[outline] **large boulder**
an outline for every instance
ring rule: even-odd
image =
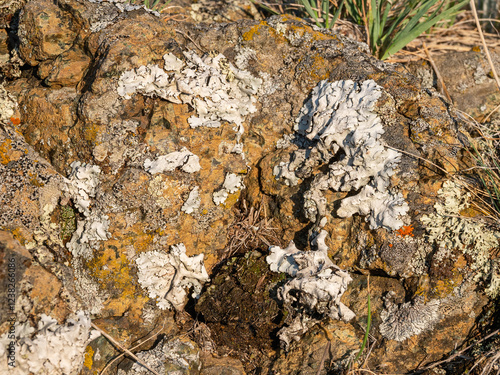
[[[371,295],[373,318],[372,333],[379,343],[367,363],[388,372],[405,372],[443,356],[466,338],[487,298],[498,294],[494,271],[498,260],[488,258],[490,249],[498,246],[498,233],[469,218],[479,214],[468,206],[469,197],[453,174],[472,164],[462,146],[468,128],[444,99],[432,90],[423,89],[400,66],[384,63],[368,55],[367,47],[329,31],[317,29],[294,17],[278,16],[266,20],[207,25],[177,22],[174,17],[159,18],[155,12],[121,3],[62,0],[58,2],[30,1],[21,12],[19,30],[21,56],[35,74],[8,83],[0,99],[9,106],[1,113],[0,164],[1,229],[14,235],[26,257],[31,256],[30,274],[47,273],[48,295],[37,297],[43,307],[18,312],[19,321],[37,320],[40,311],[64,320],[61,305],[90,314],[100,325],[130,345],[165,319],[164,333],[173,339],[177,334],[169,308],[176,310],[178,323],[185,318],[182,312],[189,288],[198,297],[211,272],[215,283],[194,309],[205,315],[214,341],[228,353],[235,351],[246,364],[253,338],[260,338],[255,348],[268,350],[261,358],[266,368],[298,374],[318,373],[318,360],[330,369],[347,362],[359,347],[368,314],[367,296]],[[323,299],[316,308],[300,307],[301,316],[292,316],[296,301],[279,291],[292,279],[263,270],[259,262],[260,277],[246,260],[217,268],[226,255],[241,198],[251,206],[260,206],[273,223],[276,242],[267,244],[284,246],[292,239],[296,244],[273,250],[304,258],[309,246],[330,256],[329,271],[342,276],[342,285],[327,306],[352,311],[356,318],[341,322],[325,311]],[[87,347],[84,372],[100,371],[114,352],[102,337]],[[300,333],[285,334],[287,355],[265,331],[289,328],[300,320]],[[259,310],[258,325],[235,307],[243,296],[245,304]],[[196,353],[203,345],[181,340],[179,344],[200,370]],[[164,356],[164,343],[143,356],[158,364]],[[239,331],[240,342],[232,342],[225,325]],[[55,303],[49,299],[63,289],[66,300]],[[226,303],[211,310],[209,304],[227,295]],[[277,319],[282,303],[291,315]],[[264,295],[255,297],[250,291],[262,288]],[[119,371],[140,371],[129,364]],[[300,266],[296,273],[303,275],[309,268]],[[310,301],[310,288],[300,299]],[[247,231],[259,231],[257,226],[248,225]],[[367,277],[353,273],[371,274],[370,288]],[[312,273],[310,279],[325,277]]]

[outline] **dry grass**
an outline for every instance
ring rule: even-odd
[[[269,219],[266,212],[265,206],[262,202],[257,208],[253,207],[248,208],[247,202],[244,198],[241,202],[241,207],[240,211],[236,213],[236,219],[230,227],[228,233],[230,240],[224,251],[223,258],[224,260],[238,253],[251,249],[255,249],[264,247],[267,248],[273,245],[279,244],[281,242],[276,233],[277,228],[272,227],[273,218]]]

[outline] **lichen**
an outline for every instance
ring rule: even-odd
[[[7,360],[8,346],[11,341],[7,334],[0,336],[0,372],[4,374],[17,375],[32,373],[39,375],[74,375],[79,374],[84,362],[85,349],[88,343],[100,335],[98,331],[91,330],[90,319],[84,312],[80,311],[68,319],[64,325],[58,325],[57,320],[42,313],[36,329],[28,323],[16,323],[15,332],[16,337],[15,344],[16,353],[13,357],[15,362],[15,367],[10,367]]]
[[[0,123],[7,124],[11,118],[14,114],[17,103],[16,99],[4,88],[3,84],[0,84]]]
[[[198,156],[190,152],[187,148],[183,147],[180,151],[176,151],[165,155],[162,155],[153,161],[146,159],[144,165],[145,170],[152,174],[161,173],[176,170],[174,169],[179,168],[185,172],[190,173],[198,172],[201,168]]]
[[[498,259],[490,259],[490,250],[499,246],[500,233],[487,228],[482,222],[468,217],[461,216],[461,212],[470,206],[470,194],[462,192],[460,185],[452,181],[446,181],[438,192],[438,200],[434,206],[436,213],[422,216],[421,221],[425,227],[429,241],[434,242],[443,253],[456,248],[473,259],[472,268],[476,273],[474,281],[484,280],[488,285],[485,291],[492,297],[499,296],[500,288],[495,287],[498,283],[495,278],[496,274],[494,270],[498,268]]]
[[[308,252],[298,250],[292,240],[287,248],[283,249],[277,246],[270,247],[270,254],[266,259],[272,272],[283,272],[293,277],[278,289],[278,298],[282,300],[293,319],[288,326],[281,329],[278,335],[284,347],[287,350],[292,340],[298,341],[303,334],[313,325],[324,318],[341,319],[348,321],[356,315],[339,300],[352,280],[347,272],[334,265],[327,255],[328,249],[325,243],[327,231],[321,231],[314,241],[317,250]]]
[[[146,351],[142,351],[137,354],[138,358],[160,374],[179,374],[198,373],[201,368],[200,355],[199,349],[191,342],[187,340],[181,340],[177,338],[173,340],[162,339],[153,349]],[[117,375],[146,375],[151,373],[148,369],[136,362],[130,370],[126,371],[119,369]]]
[[[300,180],[311,176],[318,165],[328,164],[328,172],[316,174],[304,196],[305,215],[313,222],[325,224],[326,200],[321,192],[330,189],[337,191],[358,191],[357,194],[343,199],[336,213],[341,217],[349,217],[355,214],[365,215],[371,229],[382,227],[389,229],[398,229],[404,224],[400,217],[405,216],[409,208],[402,195],[390,187],[390,179],[401,158],[401,154],[387,147],[381,139],[384,129],[380,118],[373,112],[373,108],[381,93],[381,89],[372,79],[359,84],[349,80],[345,81],[329,82],[325,80],[320,82],[313,90],[311,97],[302,108],[296,121],[295,130],[299,136],[293,141],[301,147],[292,153],[288,163],[282,162],[274,168],[274,173],[277,179],[283,178],[288,185],[292,186],[298,184]]]
[[[247,115],[256,111],[255,104],[256,100],[255,95],[262,83],[261,79],[253,76],[250,72],[236,68],[221,54],[214,55],[210,54],[201,57],[192,51],[188,51],[183,53],[186,60],[184,69],[179,68],[180,64],[169,54],[164,55],[166,69],[173,69],[168,72],[156,65],[141,66],[133,70],[124,72],[121,76],[118,83],[118,94],[126,99],[130,99],[133,94],[140,93],[149,96],[156,96],[174,103],[189,103],[197,111],[197,116],[192,116],[187,120],[191,127],[220,127],[222,120],[234,124],[239,138],[244,131],[243,124],[244,119]]]
[[[213,202],[217,205],[224,204],[229,195],[235,193],[239,190],[243,189],[245,187],[242,177],[233,173],[227,173],[224,181],[222,189],[219,190],[213,193]]]
[[[391,340],[403,341],[412,336],[417,335],[432,329],[434,325],[438,322],[440,317],[439,312],[440,300],[433,300],[425,304],[419,296],[413,301],[404,303],[400,305],[394,304],[386,297],[386,308],[380,314],[382,322],[379,326],[379,330],[384,337]]]
[[[164,309],[174,308],[180,311],[185,307],[187,294],[186,289],[193,288],[192,297],[197,298],[201,291],[202,285],[209,280],[208,275],[203,263],[204,254],[188,257],[186,251],[184,244],[180,243],[171,247],[170,253],[155,250],[140,254],[136,261],[138,269],[138,279],[141,286],[148,291],[149,297],[155,299],[159,308]]]
[[[197,186],[190,191],[188,198],[181,208],[181,211],[185,212],[187,214],[191,214],[196,211],[197,211],[200,206],[201,200],[201,199],[199,195],[199,187]]]

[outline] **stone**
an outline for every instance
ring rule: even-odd
[[[62,53],[56,57],[54,61],[46,61],[40,64],[38,70],[38,74],[40,78],[44,79],[44,83],[52,87],[67,86],[75,86],[81,81],[90,63],[90,58],[85,54],[77,49],[72,48]]]
[[[43,1],[32,1],[28,2],[21,12],[20,16],[18,33],[19,37],[19,47],[21,58],[33,66],[37,65],[41,62],[48,59],[53,58],[70,49],[77,35],[75,22],[71,16],[66,12],[62,11],[59,6],[48,0]]]
[[[460,136],[468,128],[434,90],[422,90],[417,79],[396,66],[369,57],[367,47],[328,30],[320,30],[290,16],[215,24],[185,23],[157,16],[154,12],[117,3],[62,0],[56,3],[43,0],[29,2],[19,16],[20,58],[36,69],[26,70],[23,78],[6,82],[2,100],[9,105],[0,118],[0,230],[10,232],[19,243],[17,250],[33,263],[22,273],[26,281],[17,318],[27,320],[50,309],[50,316],[65,319],[64,312],[84,310],[92,314],[94,322],[129,347],[167,319],[167,337],[181,340],[177,325],[187,331],[185,312],[161,312],[138,280],[137,258],[166,251],[183,242],[187,258],[204,254],[204,264],[213,281],[186,309],[204,315],[204,340],[215,345],[186,342],[195,358],[203,348],[211,347],[215,354],[235,356],[249,373],[253,369],[286,373],[317,373],[321,365],[324,372],[342,367],[360,346],[366,325],[368,292],[372,298],[373,316],[372,333],[379,343],[369,361],[370,366],[398,374],[440,358],[465,341],[486,299],[469,256],[439,241],[423,217],[433,217],[441,188],[456,170],[473,166],[461,149]],[[287,275],[270,273],[264,260],[267,249],[261,246],[240,257],[227,259],[228,234],[237,225],[254,234],[261,230],[255,225],[243,225],[237,208],[259,205],[277,236],[268,244],[283,247],[292,239],[299,250],[308,252],[314,236],[324,229],[330,260],[355,278],[340,301],[358,315],[352,323],[325,319],[309,329],[286,353],[275,346],[275,332],[289,324],[275,294]],[[309,137],[294,125],[317,84],[325,80],[336,85],[377,85],[377,94],[369,104],[370,118],[377,120],[377,131],[369,136],[347,127],[341,141],[362,140],[358,147],[348,148]],[[398,152],[398,164],[364,176],[373,189],[380,185],[408,207],[394,212],[392,224],[371,227],[365,210],[340,218],[341,201],[352,197],[361,186],[352,189],[322,185],[321,176],[361,166],[368,158],[355,159],[355,153],[369,151],[375,142],[380,152]],[[404,320],[406,308],[439,305],[437,318],[402,341],[392,340],[386,322]],[[84,372],[100,371],[117,352],[102,336],[86,348]],[[231,118],[231,109],[214,104],[224,96],[216,90],[233,86],[238,116]],[[224,364],[199,355],[193,373],[225,368]],[[124,76],[155,89],[122,91]],[[327,100],[322,115],[326,119],[338,109],[336,100]],[[288,165],[288,185],[274,174],[276,166]],[[239,363],[227,361],[228,373],[243,373]],[[183,155],[172,168],[164,167],[169,155]],[[315,177],[322,195],[307,194]],[[373,210],[373,221],[392,204]],[[46,281],[46,290],[32,284],[36,278]],[[370,291],[366,278],[356,272],[372,273]],[[346,121],[352,123],[352,111],[343,108]],[[195,189],[198,193],[195,203],[186,205]],[[139,350],[161,350],[150,343]],[[354,90],[352,95],[362,98],[366,91]],[[119,369],[132,372],[130,361]],[[353,160],[338,164],[350,152]],[[245,100],[252,106],[238,106]]]

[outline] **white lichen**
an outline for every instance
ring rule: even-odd
[[[227,173],[224,181],[222,189],[218,190],[219,191],[214,192],[212,197],[213,201],[216,205],[224,204],[229,194],[235,193],[239,190],[243,189],[245,187],[242,176],[237,175],[233,173]]]
[[[100,241],[107,240],[110,236],[108,230],[110,222],[108,217],[100,212],[100,210],[91,210],[92,199],[95,197],[99,181],[100,168],[95,165],[86,164],[76,161],[71,164],[72,170],[65,182],[64,189],[73,201],[77,210],[84,216],[84,220],[77,220],[77,229],[73,234],[71,240],[65,245],[75,257],[82,257],[89,260],[93,254],[93,249],[98,249]]]
[[[76,230],[73,234],[71,240],[66,245],[67,247],[75,257],[80,256],[88,260],[92,258],[93,254],[93,249],[97,250],[100,246],[100,241],[104,241],[110,238],[110,234],[108,231],[110,223],[108,216],[93,212],[84,220],[78,220]]]
[[[198,172],[201,168],[198,156],[190,152],[187,148],[183,147],[180,151],[176,151],[159,157],[153,161],[146,159],[144,165],[145,170],[152,174],[154,174],[172,171],[179,168],[185,172],[190,173]]]
[[[177,58],[174,54],[170,53],[166,53],[163,57],[165,65],[164,66],[164,70],[169,71],[180,71],[185,65],[183,61]]]
[[[58,325],[57,320],[42,313],[36,329],[28,323],[16,323],[14,333],[17,339],[11,340],[6,333],[0,337],[0,374],[18,375],[31,373],[39,375],[78,375],[82,367],[86,345],[100,335],[99,331],[91,330],[90,319],[86,314],[80,311],[66,321],[64,325]],[[15,353],[12,357],[16,367],[9,367],[7,358],[10,342],[15,342]]]
[[[277,246],[270,247],[270,254],[265,258],[273,272],[284,272],[293,277],[278,289],[278,298],[282,300],[287,308],[294,317],[288,327],[282,328],[278,334],[284,346],[288,348],[292,340],[299,340],[302,334],[306,332],[309,328],[323,318],[340,319],[348,321],[356,315],[346,306],[340,300],[348,285],[352,280],[348,273],[342,270],[331,261],[328,256],[328,248],[325,243],[327,231],[321,231],[313,243],[318,250],[306,252],[298,250],[292,240],[287,248],[283,249]]]
[[[293,186],[299,183],[299,179],[310,177],[316,167],[322,164],[328,164],[328,172],[316,174],[305,197],[306,216],[311,220],[318,223],[326,214],[326,200],[321,192],[330,189],[337,191],[360,191],[356,195],[343,199],[336,215],[343,217],[347,217],[357,214],[365,215],[371,229],[382,227],[389,229],[399,229],[403,224],[401,217],[405,215],[409,208],[402,195],[390,189],[390,179],[401,158],[401,154],[385,146],[381,138],[384,130],[381,120],[373,110],[375,104],[381,94],[381,89],[372,79],[359,84],[350,80],[344,81],[330,82],[323,80],[314,88],[311,97],[301,110],[296,122],[295,131],[303,138],[302,147],[291,154],[291,162],[281,163],[274,168],[274,174],[277,179],[283,178],[288,185]]]
[[[411,337],[432,329],[433,327],[440,319],[439,310],[440,300],[433,300],[425,304],[418,296],[414,301],[404,303],[400,305],[395,304],[386,299],[386,308],[380,314],[382,321],[379,327],[380,332],[385,338],[401,342]]]
[[[17,106],[17,102],[15,98],[4,88],[3,84],[0,84],[0,123],[7,123],[11,118],[14,114]]]
[[[236,68],[221,54],[214,55],[210,54],[201,57],[192,51],[188,51],[183,53],[186,59],[184,68],[179,68],[180,64],[175,56],[168,54],[164,55],[165,63],[165,69],[170,69],[170,74],[156,65],[142,66],[122,74],[118,83],[118,94],[129,100],[133,94],[140,93],[149,96],[156,96],[175,103],[187,103],[196,109],[197,116],[191,116],[188,120],[191,127],[220,127],[222,120],[234,124],[239,138],[244,130],[243,125],[244,119],[247,115],[256,111],[255,105],[257,92],[262,83],[262,79],[254,77],[247,71]]]
[[[500,294],[500,289],[494,286],[498,284],[495,270],[498,266],[498,260],[490,259],[490,250],[499,246],[500,233],[487,228],[482,222],[468,217],[461,216],[461,212],[470,206],[470,193],[464,193],[458,184],[452,181],[446,181],[438,192],[438,200],[434,206],[436,213],[422,216],[421,221],[424,225],[427,232],[428,239],[442,248],[451,250],[456,248],[469,255],[473,258],[472,268],[476,273],[475,280],[484,280],[488,285],[486,291],[492,298]]]
[[[162,251],[151,251],[140,254],[136,261],[138,269],[138,279],[141,286],[148,291],[149,297],[156,299],[157,305],[162,309],[169,309],[173,307],[177,310],[181,311],[187,301],[187,290],[193,288],[192,297],[197,298],[201,292],[202,285],[209,280],[208,274],[204,266],[203,261],[204,255],[202,254],[190,257],[186,256],[186,249],[183,243],[171,246],[170,254]]]
[[[65,189],[73,199],[76,209],[85,216],[90,216],[90,210],[91,198],[95,197],[96,189],[99,183],[99,175],[101,171],[99,166],[82,163],[77,160],[70,165],[72,169],[66,182]]]
[[[197,186],[190,191],[188,198],[181,208],[181,211],[185,212],[187,214],[191,214],[196,211],[197,211],[200,206],[201,202],[201,199],[199,193],[199,187]]]

